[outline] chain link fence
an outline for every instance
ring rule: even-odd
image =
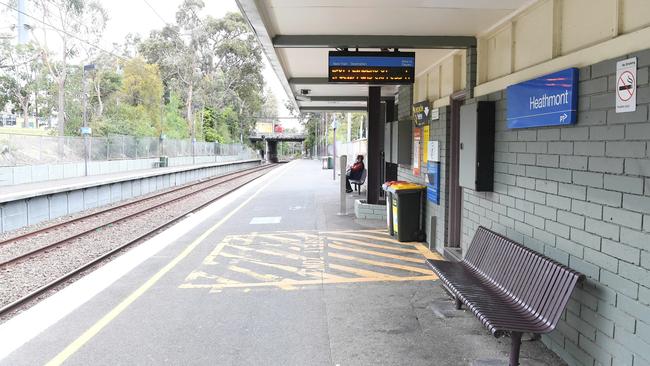
[[[206,156],[236,156],[243,159],[256,157],[256,153],[247,146],[240,144],[222,144],[210,142],[193,142],[189,140],[161,140],[157,138],[117,135],[106,137],[88,137],[89,161],[103,161],[156,158],[160,156],[177,157]],[[64,163],[84,161],[84,137],[35,136],[8,134],[0,134],[0,166],[14,166]]]

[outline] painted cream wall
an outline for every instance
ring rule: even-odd
[[[513,59],[514,63],[513,68],[517,70],[551,59],[553,55],[553,23],[547,20],[553,19],[554,3],[551,1],[541,2],[538,6],[523,13],[520,18],[512,22],[513,32]],[[530,47],[530,45],[535,45],[535,47]]]
[[[426,100],[434,101],[434,106],[442,106],[448,104],[449,96],[455,92],[464,89],[466,84],[466,54],[465,50],[458,50],[453,52],[436,63],[428,67],[425,72],[416,77],[414,88],[414,102],[418,102]]]
[[[650,26],[649,22],[650,6],[650,1],[646,0],[621,0],[619,7],[619,32],[624,33],[628,33],[644,27]]]
[[[512,24],[508,24],[493,35],[485,39],[484,47],[479,51],[479,58],[482,53],[486,59],[486,76],[487,80],[491,80],[509,74],[512,70]]]
[[[618,1],[614,0],[561,0],[560,29],[560,50],[563,55],[614,37],[617,35],[618,11],[617,13]]]
[[[478,96],[503,89],[510,84],[569,67],[578,67],[593,64],[619,55],[647,49],[650,30],[650,0],[539,0],[498,27],[478,37],[478,84],[473,93]]]

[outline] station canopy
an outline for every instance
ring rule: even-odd
[[[415,76],[419,76],[454,50],[476,46],[476,36],[495,27],[532,2],[531,0],[237,0],[240,9],[254,30],[273,68],[289,97],[302,112],[315,111],[328,111],[365,110],[368,93],[368,85],[334,84],[328,82],[328,51],[340,49],[378,51],[383,48],[416,53]],[[396,85],[382,87],[382,97],[393,97],[398,89]],[[306,95],[300,90],[309,90]]]

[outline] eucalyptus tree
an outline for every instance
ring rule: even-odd
[[[51,76],[57,85],[58,109],[58,129],[60,135],[64,135],[66,130],[65,126],[67,118],[66,109],[66,85],[70,70],[70,62],[89,53],[89,49],[94,47],[100,40],[105,29],[108,18],[107,12],[98,1],[92,0],[32,0],[37,18],[41,21],[33,28],[33,38],[40,50],[41,57]],[[54,35],[54,42],[50,37]],[[56,47],[57,51],[52,50]]]
[[[257,41],[240,14],[229,14],[219,19],[210,16],[200,17],[204,4],[202,0],[184,0],[176,14],[176,24],[168,24],[162,29],[151,32],[150,37],[140,42],[139,50],[149,63],[155,63],[159,65],[166,88],[177,91],[179,96],[183,99],[186,111],[185,115],[190,129],[194,120],[194,110],[198,107],[202,110],[209,107],[214,111],[229,108],[237,113],[239,125],[235,127],[241,139],[244,130],[249,130],[255,122],[248,116],[260,110],[263,100],[262,53]]]
[[[32,103],[34,93],[38,92],[38,75],[41,65],[39,51],[31,44],[17,45],[13,45],[8,42],[2,42],[0,45],[0,59],[4,60],[4,66],[0,71],[0,94],[4,95],[5,103],[0,103],[0,109],[4,108],[4,104],[9,101],[16,105],[23,115],[23,125],[27,126],[29,118],[29,110]]]

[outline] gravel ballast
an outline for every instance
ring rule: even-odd
[[[267,173],[269,169],[262,169],[246,176],[229,179],[221,184],[127,219],[92,231],[78,238],[6,266],[0,267],[0,307],[17,300],[38,288],[127,243],[153,230],[171,220],[184,215],[187,211],[198,207],[231,190]],[[0,248],[0,262],[16,255],[71,236],[85,229],[97,226],[119,217],[141,210],[143,206],[147,208],[176,197],[196,191],[214,181],[180,191],[105,213],[93,218],[88,218],[69,226],[63,226],[39,235],[33,236]],[[52,220],[40,227],[52,225]]]

